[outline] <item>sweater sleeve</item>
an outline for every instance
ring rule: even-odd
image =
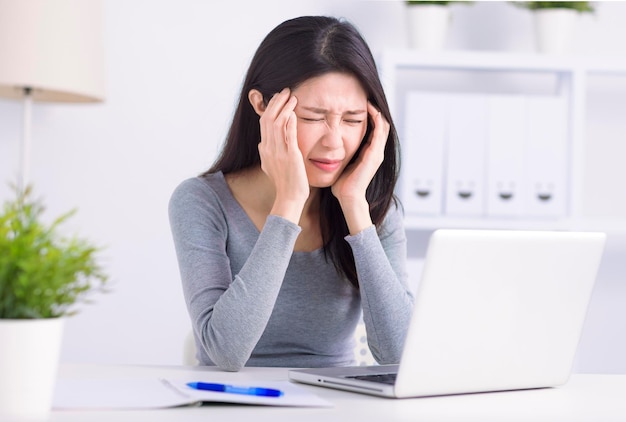
[[[293,249],[300,227],[279,216],[269,216],[248,258],[238,274],[232,274],[226,246],[228,227],[218,196],[199,179],[190,179],[181,184],[174,192],[169,203],[169,218],[188,310],[197,336],[210,359],[220,368],[230,371],[237,371],[245,365],[264,330],[273,310]]]
[[[346,239],[351,246],[354,255],[360,290],[364,321],[366,329],[369,348],[377,362],[383,364],[399,363],[413,308],[413,297],[408,286],[408,277],[406,271],[406,240],[401,211],[396,207],[392,206],[379,230],[372,226],[353,236],[347,236]]]

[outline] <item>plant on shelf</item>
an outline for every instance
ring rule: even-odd
[[[457,0],[455,1],[438,1],[418,0],[406,0],[406,3],[410,5],[440,5],[445,6],[454,3],[466,4],[473,3],[470,1]]]
[[[453,3],[468,4],[473,3],[469,1],[435,1],[405,0],[407,7],[407,11],[409,30],[409,43],[412,48],[419,50],[437,51],[443,49],[451,16],[450,11],[448,6]]]
[[[536,48],[540,53],[555,54],[561,54],[569,52],[572,42],[577,20],[582,13],[593,13],[594,9],[590,2],[584,1],[579,1],[569,2],[565,1],[543,2],[530,2],[512,1],[513,5],[532,11],[534,20]]]
[[[50,412],[62,340],[65,317],[77,312],[73,305],[86,301],[89,292],[104,291],[107,278],[95,257],[98,250],[87,241],[76,237],[67,237],[60,234],[59,227],[75,212],[69,212],[46,224],[42,216],[44,208],[41,202],[31,199],[31,189],[15,189],[17,197],[4,203],[0,216],[0,372],[0,420],[46,420]]]
[[[73,211],[60,216],[49,225],[43,224],[42,217],[44,208],[40,201],[31,200],[31,189],[27,188],[24,192],[17,191],[15,200],[6,202],[0,216],[0,319],[22,319],[51,318],[69,315],[74,312],[72,305],[85,299],[86,294],[94,290],[103,288],[107,279],[95,258],[97,249],[85,240],[74,237],[70,238],[61,236],[58,232],[59,226],[75,213]]]
[[[565,1],[539,2],[533,2],[516,1],[511,2],[517,6],[531,10],[550,9],[569,9],[574,10],[578,12],[594,12],[594,9],[590,2],[586,1],[575,1],[571,2]]]

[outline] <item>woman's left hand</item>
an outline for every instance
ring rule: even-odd
[[[339,178],[331,187],[332,193],[340,203],[350,230],[351,234],[355,234],[372,224],[369,212],[369,207],[365,194],[367,188],[384,159],[384,152],[390,128],[390,124],[372,104],[368,101],[368,113],[372,121],[372,130],[355,161],[347,167]]]

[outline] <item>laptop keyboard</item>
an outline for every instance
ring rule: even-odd
[[[393,385],[395,384],[397,373],[390,373],[386,374],[364,375],[350,376],[345,377],[347,378],[361,380],[386,384]]]

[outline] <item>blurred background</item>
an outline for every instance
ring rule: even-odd
[[[101,260],[111,277],[111,293],[97,296],[66,324],[62,361],[116,363],[181,364],[183,356],[183,341],[190,328],[167,218],[167,205],[171,192],[183,179],[197,175],[211,165],[225,137],[244,74],[258,44],[267,33],[284,20],[301,15],[331,15],[348,19],[360,29],[376,57],[388,50],[409,48],[407,5],[402,1],[322,0],[213,2],[202,0],[102,0],[105,102],[90,104],[35,103],[32,110],[32,145],[30,178],[37,196],[44,200],[51,218],[76,207],[78,212],[65,229],[77,232],[104,247]],[[626,75],[589,79],[587,95],[583,198],[584,213],[596,222],[626,218],[626,166],[622,165],[626,152]],[[609,241],[588,315],[575,369],[580,372],[626,372],[626,232],[621,225],[590,228],[608,231]],[[476,2],[450,5],[452,13],[444,47],[446,51],[482,51],[536,55],[531,12],[507,2]],[[580,15],[570,53],[593,62],[597,58],[626,57],[626,2],[594,2],[595,12]],[[17,180],[21,131],[22,103],[0,98],[0,201],[13,196],[9,184]],[[417,283],[426,234],[418,232],[409,234],[412,282]]]

